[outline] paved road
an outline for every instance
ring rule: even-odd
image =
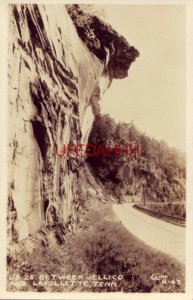
[[[144,213],[139,211],[132,207],[133,204],[114,204],[113,209],[116,214],[119,218],[122,223],[130,232],[148,245],[174,257],[179,261],[185,263],[185,228],[175,225],[169,223],[148,215]]]

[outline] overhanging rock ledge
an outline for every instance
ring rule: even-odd
[[[9,163],[8,230],[10,242],[17,242],[37,232],[44,235],[50,235],[60,243],[64,243],[66,233],[73,230],[79,219],[79,212],[81,208],[79,196],[82,187],[80,167],[80,159],[73,156],[66,158],[57,157],[55,151],[55,145],[86,143],[94,117],[100,113],[99,100],[114,78],[125,78],[128,74],[128,70],[131,64],[139,54],[135,48],[129,45],[125,39],[117,33],[108,25],[96,17],[92,17],[85,14],[76,6],[68,6],[66,11],[65,5],[45,5],[25,4],[25,5],[9,5],[9,62],[8,67],[9,89],[9,130],[8,155]]]

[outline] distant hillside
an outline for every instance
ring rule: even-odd
[[[117,156],[113,155],[106,157],[101,155],[97,157],[96,156],[90,157],[87,160],[95,174],[111,192],[114,195],[123,200],[131,198],[140,200],[144,197],[150,201],[159,201],[163,202],[174,201],[181,201],[185,200],[185,157],[175,149],[170,147],[163,141],[158,141],[139,131],[132,122],[128,124],[124,123],[120,123],[116,124],[114,120],[108,115],[98,115],[93,124],[89,139],[89,143],[97,146],[101,145],[112,145],[119,144],[123,146],[127,144],[140,144],[141,148],[141,153],[140,157],[122,156]]]

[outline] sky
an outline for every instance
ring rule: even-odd
[[[111,24],[113,28],[125,37],[129,43],[139,50],[140,54],[136,61],[132,64],[127,78],[118,80],[114,80],[111,86],[106,92],[102,100],[102,105],[101,109],[102,113],[108,113],[117,121],[129,122],[132,120],[138,129],[150,136],[160,140],[164,140],[171,146],[185,152],[186,120],[186,14],[184,5],[103,5],[99,6],[105,10],[107,22]]]

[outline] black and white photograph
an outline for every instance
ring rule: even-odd
[[[71,297],[76,293],[83,299],[86,292],[92,297],[99,294],[115,296],[154,293],[158,295],[163,293],[182,295],[186,292],[186,260],[187,190],[186,186],[187,138],[186,130],[187,118],[187,9],[185,4],[129,3],[63,3],[36,2],[30,3],[26,1],[7,5],[7,86],[7,188],[6,211],[6,290],[15,299],[22,292],[26,299],[36,299],[32,295],[45,295],[45,299],[54,299],[54,292],[61,296],[65,293]]]

